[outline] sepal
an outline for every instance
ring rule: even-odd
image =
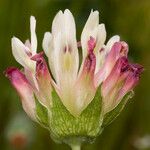
[[[52,93],[52,97],[53,105],[51,109],[50,126],[51,135],[52,137],[55,141],[64,142],[66,143],[70,141],[67,140],[73,139],[77,137],[81,139],[81,143],[83,142],[87,142],[92,141],[100,134],[101,130],[102,118],[101,114],[102,108],[101,110],[102,104],[101,96],[100,92],[100,88],[98,88],[94,98],[84,111],[82,112],[80,116],[76,117],[73,116],[66,108],[61,101],[60,97],[58,95],[54,89],[53,89]]]
[[[39,124],[46,128],[49,128],[49,111],[46,107],[46,106],[43,105],[38,99],[34,94],[36,107],[35,109],[36,113],[36,117]]]
[[[134,93],[135,92],[131,91],[130,92],[126,94],[118,105],[113,109],[105,114],[104,117],[102,126],[103,128],[107,126],[115,120],[119,115],[125,106],[129,99],[133,97]]]

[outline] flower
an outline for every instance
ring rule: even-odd
[[[140,75],[144,68],[138,64],[130,64],[127,57],[128,53],[128,46],[126,42],[120,41],[120,37],[117,35],[113,36],[105,45],[106,35],[105,24],[99,24],[99,11],[91,11],[90,15],[85,25],[81,35],[81,44],[77,44],[75,22],[72,14],[67,8],[64,12],[59,11],[55,17],[52,24],[52,31],[45,33],[43,41],[43,48],[49,62],[50,72],[44,58],[43,53],[36,53],[37,47],[37,40],[35,31],[36,23],[34,16],[30,18],[31,38],[31,44],[28,40],[24,45],[19,39],[15,37],[12,38],[12,51],[15,58],[24,68],[23,72],[14,67],[11,67],[6,70],[6,75],[10,80],[12,84],[20,95],[23,107],[27,114],[34,120],[50,130],[51,135],[54,140],[69,143],[69,144],[78,143],[88,140],[93,140],[98,135],[99,135],[103,128],[115,119],[123,108],[133,92],[133,89],[139,81]],[[82,60],[80,66],[78,47],[82,46]]]

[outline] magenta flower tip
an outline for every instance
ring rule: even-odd
[[[130,64],[131,71],[133,72],[135,76],[140,76],[144,70],[144,67],[142,65],[138,64]]]
[[[8,67],[4,72],[5,76],[9,78],[8,79],[12,80],[12,78],[17,78],[19,73],[20,76],[20,70],[18,68],[14,67]]]

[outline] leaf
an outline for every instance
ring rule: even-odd
[[[102,127],[106,127],[107,126],[115,120],[121,112],[125,106],[127,102],[131,97],[132,99],[133,93],[133,91],[132,91],[128,93],[123,97],[123,98],[119,104],[112,110],[104,115],[104,119],[103,122]]]
[[[38,120],[41,125],[47,128],[49,125],[49,121],[48,116],[49,118],[48,113],[48,109],[43,105],[42,105],[36,97],[35,95],[36,112],[37,116],[37,118]]]

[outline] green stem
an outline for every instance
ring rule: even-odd
[[[71,145],[72,150],[81,150],[81,145],[79,144],[73,144],[75,145]]]

